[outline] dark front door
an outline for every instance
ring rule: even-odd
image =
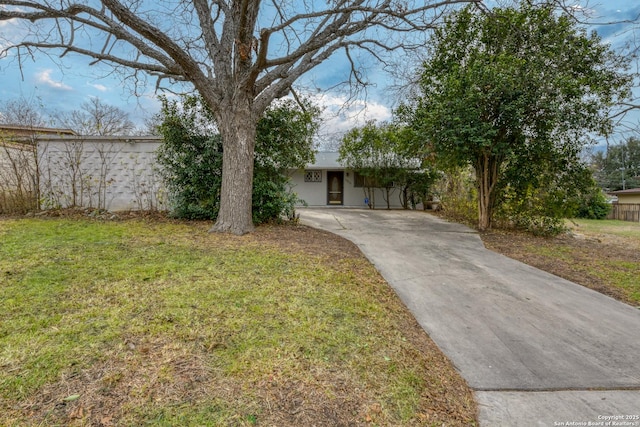
[[[327,204],[330,205],[343,205],[343,188],[344,172],[340,171],[327,171],[327,189],[328,193]]]

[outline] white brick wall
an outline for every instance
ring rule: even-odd
[[[161,139],[153,137],[51,137],[38,141],[38,152],[41,159],[40,166],[41,191],[43,198],[43,208],[76,206],[98,208],[113,211],[150,209],[167,210],[166,191],[158,174],[155,153],[161,143]]]

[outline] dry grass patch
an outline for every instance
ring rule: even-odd
[[[568,223],[572,230],[572,234],[566,234],[551,238],[533,236],[529,234],[500,230],[481,233],[482,240],[487,248],[610,296],[633,306],[640,306],[640,224],[620,221],[596,220],[573,220]]]
[[[335,426],[344,425],[474,425],[476,409],[470,389],[405,308],[399,299],[353,244],[328,233],[297,226],[260,227],[255,233],[242,237],[206,233],[210,224],[155,220],[99,221],[82,218],[0,219],[0,297],[7,308],[0,313],[0,425],[136,426],[141,425]]]

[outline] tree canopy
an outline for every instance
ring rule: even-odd
[[[158,159],[163,177],[171,195],[172,212],[177,217],[193,219],[215,219],[220,209],[220,195],[222,180],[222,162],[224,149],[215,119],[199,97],[185,95],[180,102],[162,97],[163,108],[159,118],[159,132],[165,140],[158,151]],[[289,169],[301,168],[314,161],[313,137],[318,125],[319,110],[307,101],[302,101],[303,107],[287,99],[276,103],[268,108],[258,125],[255,159],[255,173],[253,181],[253,221],[257,224],[278,219],[283,215],[292,216],[297,196],[290,191],[287,173]]]
[[[475,170],[478,193],[479,229],[490,229],[494,209],[506,190],[520,198],[551,183],[561,189],[573,185],[575,178],[580,176],[579,153],[594,135],[606,135],[612,129],[608,111],[615,103],[628,96],[629,77],[625,73],[627,62],[611,50],[595,33],[589,34],[567,15],[558,13],[551,5],[534,6],[524,3],[516,8],[496,8],[485,14],[468,7],[447,17],[445,25],[435,30],[432,42],[429,46],[430,56],[421,69],[420,95],[411,109],[411,123],[423,139],[418,144],[429,145],[444,162],[450,165],[471,165]]]
[[[343,137],[339,152],[339,161],[344,165],[362,177],[362,187],[371,208],[375,208],[375,188],[384,189],[385,200],[388,208],[390,208],[390,188],[395,187],[401,188],[402,204],[407,208],[410,197],[425,199],[430,186],[434,182],[436,174],[433,170],[427,167],[417,153],[411,149],[408,143],[412,134],[411,130],[397,123],[384,123],[378,124],[374,121],[369,121],[364,126],[352,129]]]
[[[595,153],[592,157],[591,162],[595,177],[599,185],[604,189],[609,191],[613,191],[640,187],[640,139],[632,137],[619,144],[608,146],[605,152],[600,151]]]
[[[145,82],[144,75],[155,77],[159,86],[174,81],[191,83],[216,118],[224,147],[220,211],[214,230],[240,234],[251,231],[251,189],[257,123],[273,100],[287,95],[296,80],[340,51],[350,66],[347,79],[354,84],[365,84],[366,80],[354,54],[361,51],[381,60],[384,52],[415,45],[402,36],[423,33],[434,26],[448,6],[463,3],[482,4],[481,0],[410,0],[398,2],[387,0],[352,0],[273,2],[254,0],[179,0],[159,2],[147,0],[105,0],[88,2],[71,0],[0,0],[0,22],[21,22],[28,30],[0,42],[0,57],[16,52],[19,59],[32,57],[42,51],[56,50],[62,56],[76,54],[90,58],[92,63],[109,64],[119,70],[132,70],[128,77],[135,82]]]

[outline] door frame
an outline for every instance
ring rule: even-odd
[[[327,205],[334,206],[340,205],[344,205],[344,171],[327,171],[327,184],[326,188],[327,200]],[[331,181],[334,176],[338,178],[340,185],[340,199],[339,203],[335,202],[331,204]]]

